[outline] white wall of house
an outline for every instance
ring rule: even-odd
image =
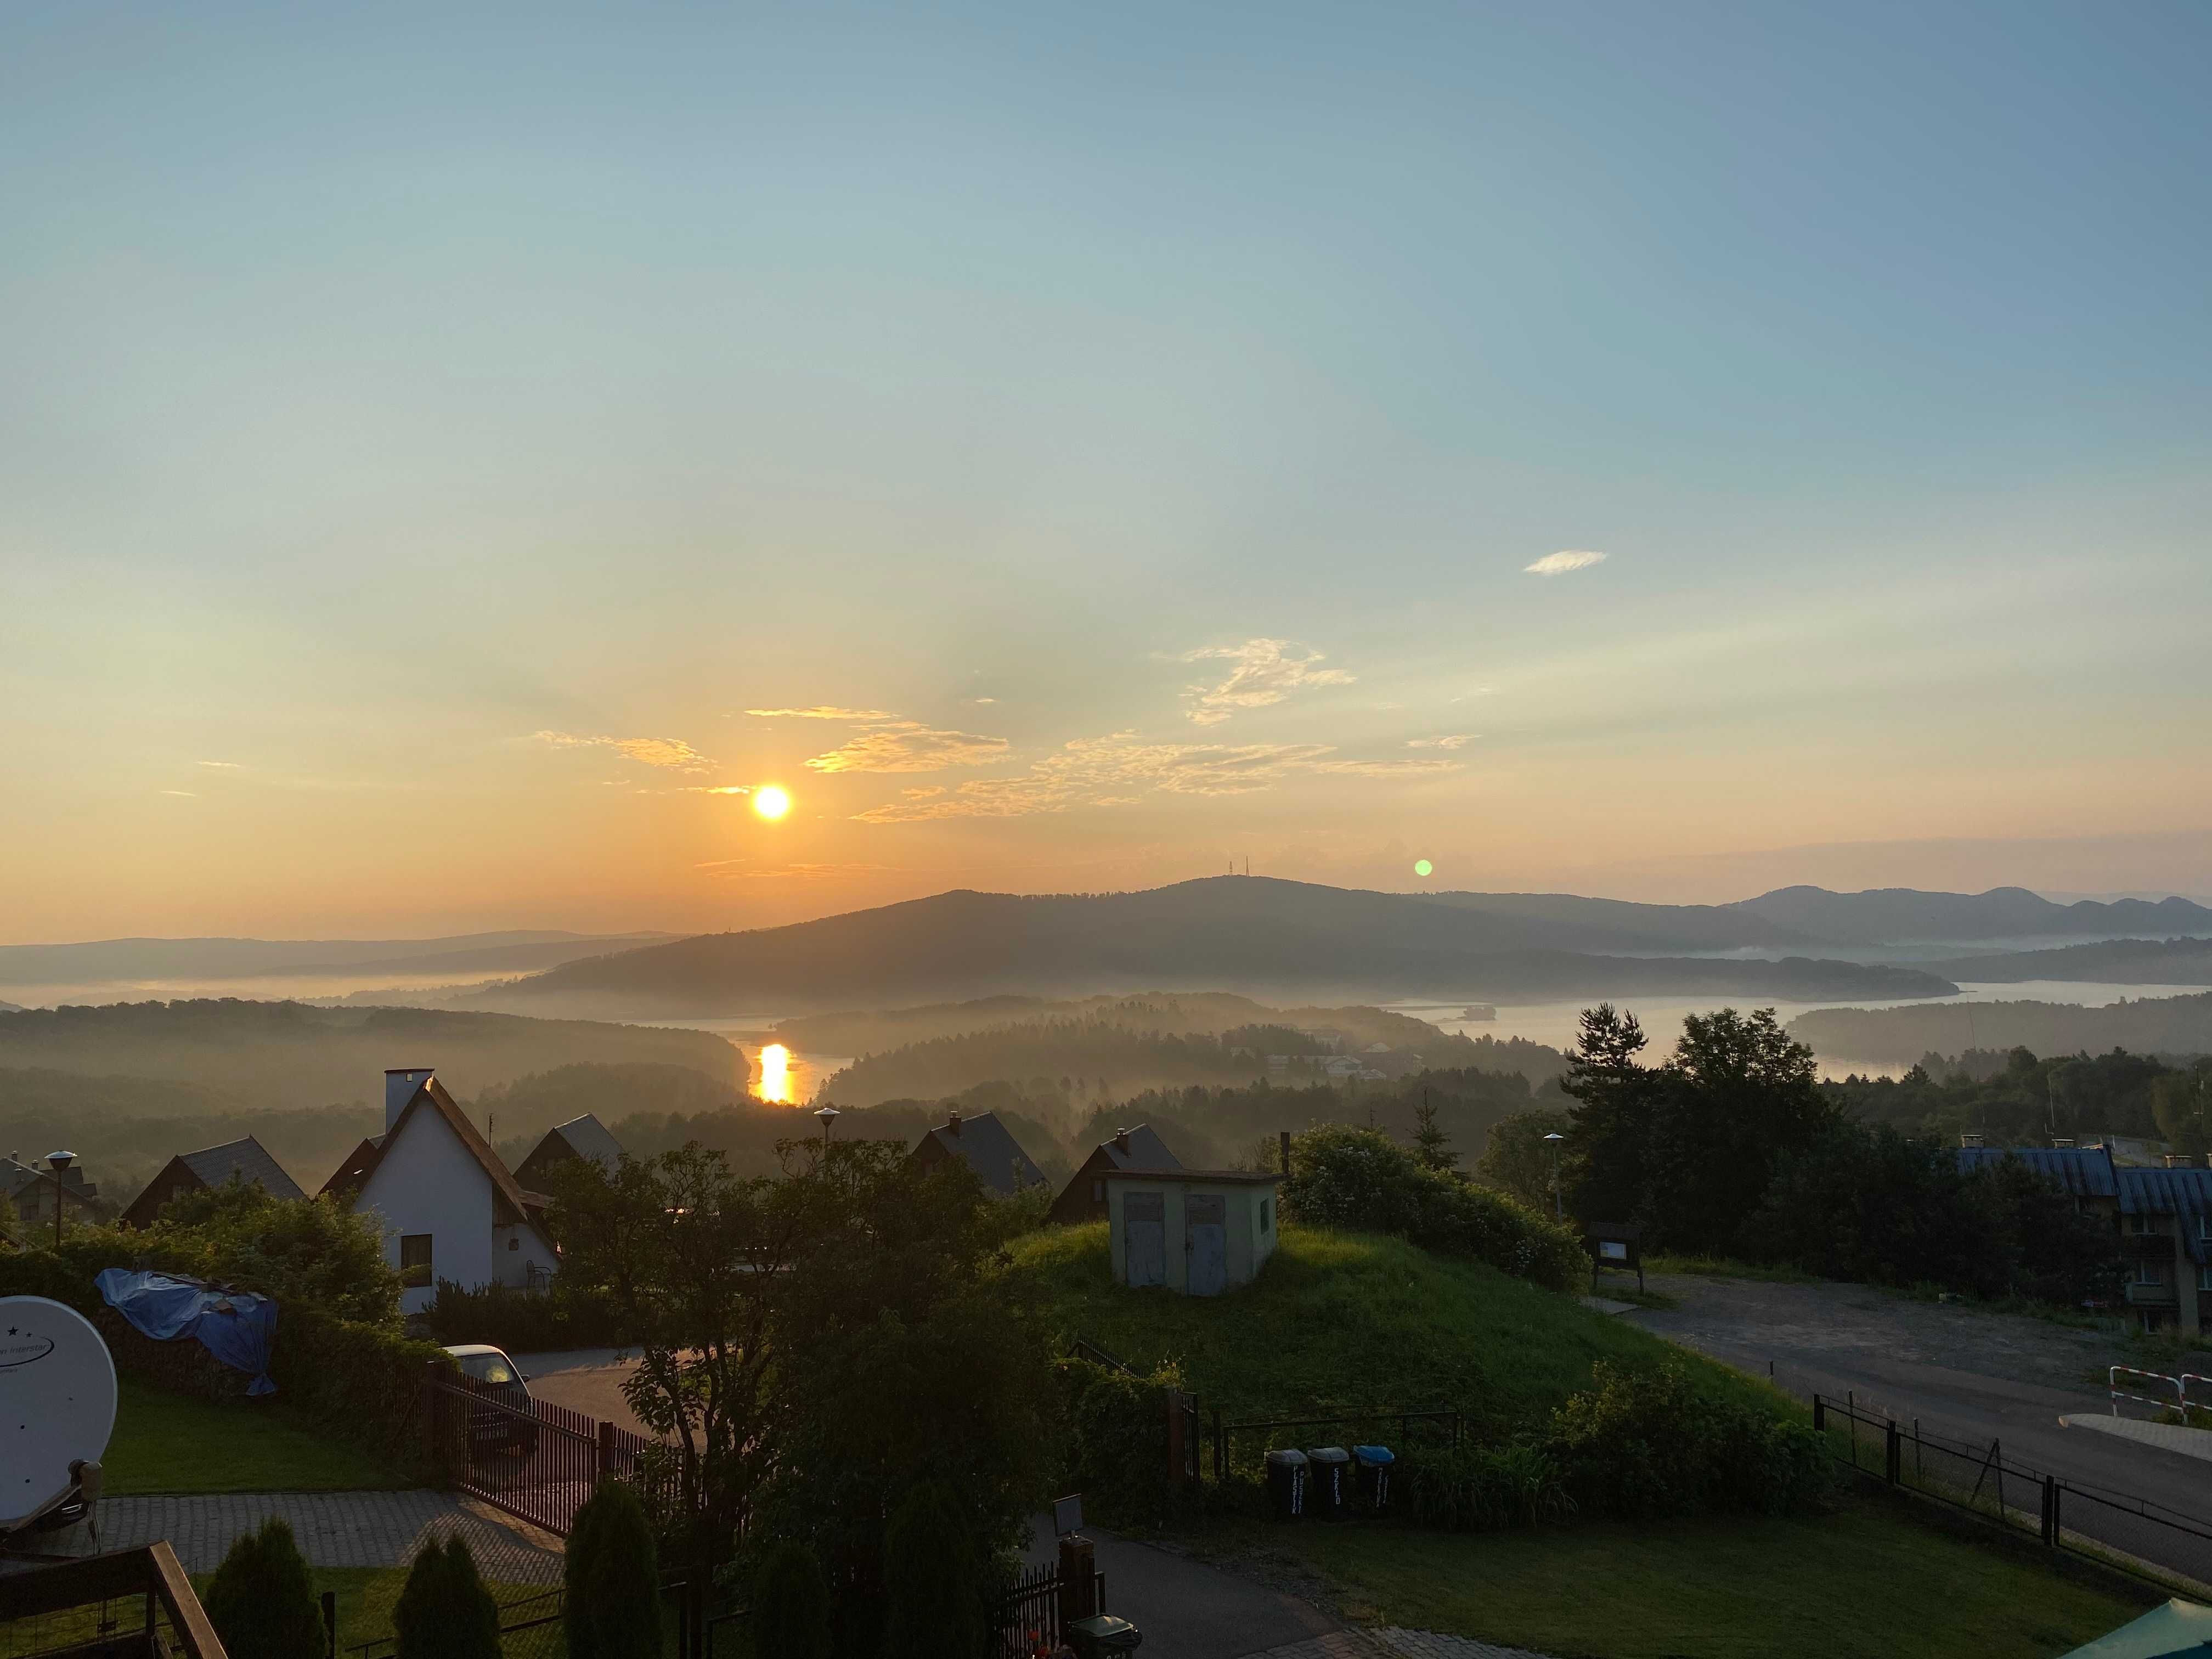
[[[534,1273],[551,1273],[558,1265],[551,1245],[536,1229],[526,1224],[503,1224],[493,1228],[494,1280],[501,1285],[519,1289],[526,1287]]]
[[[429,1234],[432,1237],[432,1285],[403,1292],[403,1311],[422,1312],[435,1298],[435,1281],[441,1278],[472,1289],[501,1278],[495,1258],[511,1254],[494,1248],[492,1182],[445,1120],[427,1104],[410,1115],[404,1131],[388,1146],[355,1203],[356,1211],[378,1212],[385,1230],[386,1261],[399,1266],[401,1235]],[[550,1249],[543,1260],[550,1266]],[[511,1253],[519,1262],[523,1252]]]

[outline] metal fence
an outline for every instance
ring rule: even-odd
[[[1264,1468],[1265,1451],[1282,1446],[1281,1431],[1319,1430],[1327,1433],[1304,1437],[1307,1445],[1329,1439],[1352,1443],[1364,1434],[1378,1437],[1388,1436],[1394,1450],[1456,1448],[1464,1436],[1463,1417],[1457,1409],[1419,1410],[1380,1407],[1295,1419],[1273,1419],[1225,1423],[1219,1410],[1214,1411],[1211,1430],[1213,1479],[1225,1482],[1236,1473],[1257,1474]]]
[[[1062,1644],[1064,1616],[1079,1618],[1106,1613],[1103,1572],[1093,1571],[1086,1596],[1067,1595],[1068,1590],[1084,1588],[1064,1578],[1057,1563],[1048,1563],[1024,1571],[1001,1600],[994,1616],[988,1651],[993,1659],[1033,1659],[1034,1655],[1050,1654]]]
[[[441,1368],[425,1380],[426,1419],[434,1460],[455,1486],[546,1530],[565,1537],[572,1530],[576,1512],[604,1477],[637,1481],[651,1509],[659,1508],[654,1443],[587,1414],[532,1398],[512,1401],[443,1374]]]
[[[2046,1547],[2103,1561],[2168,1589],[2179,1587],[2201,1595],[2212,1582],[2212,1525],[2145,1498],[2087,1482],[2061,1478],[2005,1452],[1999,1437],[1982,1443],[1938,1434],[1844,1400],[1813,1394],[1814,1427],[1825,1437],[1832,1455],[1863,1474],[1978,1515],[1992,1523],[2037,1539]]]

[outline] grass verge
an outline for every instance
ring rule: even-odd
[[[1204,1407],[1237,1415],[1287,1415],[1362,1407],[1461,1407],[1486,1431],[1509,1432],[1539,1425],[1552,1408],[1588,1384],[1598,1359],[1646,1365],[1674,1358],[1713,1391],[1788,1410],[1783,1396],[1731,1370],[1664,1342],[1628,1322],[1583,1307],[1574,1297],[1545,1291],[1480,1263],[1437,1257],[1395,1237],[1284,1227],[1277,1251],[1255,1282],[1215,1298],[1191,1298],[1161,1289],[1132,1290],[1111,1279],[1104,1223],[1040,1231],[1014,1243],[1016,1270],[1042,1297],[1052,1326],[1064,1340],[1084,1337],[1140,1369],[1176,1359]]]
[[[165,1391],[128,1375],[118,1376],[118,1405],[114,1432],[103,1462],[105,1495],[392,1489],[409,1483],[351,1449],[321,1438],[289,1417],[279,1400],[224,1404]]]
[[[1883,1659],[1907,1652],[1923,1659],[2047,1659],[2129,1621],[2157,1600],[2064,1577],[2040,1561],[1948,1534],[1879,1498],[1851,1498],[1827,1513],[1796,1519],[1721,1518],[1631,1526],[1610,1523],[1486,1534],[1443,1534],[1382,1524],[1224,1527],[1190,1540],[1203,1553],[1286,1554],[1324,1580],[1353,1618],[1453,1634],[1571,1659]]]
[[[336,1593],[337,1646],[341,1656],[349,1649],[392,1636],[392,1613],[407,1577],[407,1568],[313,1568],[309,1575],[316,1595],[327,1590]],[[556,1626],[532,1632],[532,1659],[560,1659],[566,1650],[560,1627]],[[487,1583],[495,1601],[504,1606],[541,1595],[551,1586],[495,1583]],[[192,1574],[195,1589],[204,1595],[212,1574]]]
[[[1647,1273],[1682,1274],[1711,1278],[1736,1279],[1775,1283],[1810,1284],[1821,1282],[1817,1276],[1790,1267],[1749,1263],[1732,1258],[1660,1254],[1647,1257],[1643,1264]]]

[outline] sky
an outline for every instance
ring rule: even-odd
[[[629,6],[130,7],[18,1],[0,26],[0,939],[752,927],[965,886],[1042,892],[1132,888],[1238,868],[1346,884],[1725,900],[1788,882],[2212,893],[2212,303],[2210,14],[2197,4]]]

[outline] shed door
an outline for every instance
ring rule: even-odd
[[[1132,1192],[1124,1196],[1124,1243],[1127,1284],[1134,1287],[1156,1286],[1165,1284],[1164,1195],[1160,1194]]]
[[[1185,1200],[1188,1289],[1191,1295],[1208,1296],[1220,1293],[1226,1286],[1226,1251],[1225,1199],[1218,1194],[1191,1194]]]

